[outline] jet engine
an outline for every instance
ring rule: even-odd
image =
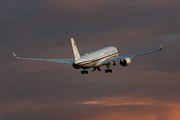
[[[127,66],[131,63],[131,59],[129,58],[125,58],[120,60],[120,65],[124,66],[123,67]]]

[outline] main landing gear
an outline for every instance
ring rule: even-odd
[[[112,73],[112,69],[105,69],[105,73],[109,73],[107,72]]]
[[[108,63],[107,65],[106,63],[107,69],[105,69],[105,73],[109,73],[107,72],[112,73],[112,69],[109,69],[110,65],[110,63]],[[114,64],[113,63],[113,65],[114,65]]]
[[[88,74],[88,71],[86,71],[85,68],[82,72],[81,70],[81,74]]]
[[[113,66],[116,66],[116,64],[114,60],[113,62]]]

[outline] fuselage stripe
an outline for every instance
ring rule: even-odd
[[[101,60],[105,58],[107,58],[111,56],[117,55],[118,53],[119,52],[112,54],[101,58],[93,61],[92,62],[84,63],[86,64],[81,64],[81,66],[82,66],[93,63],[97,61]]]

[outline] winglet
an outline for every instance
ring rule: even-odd
[[[162,50],[162,44],[160,44],[160,48],[154,52],[158,52]]]
[[[162,48],[162,44],[160,44],[160,47],[159,52]]]
[[[17,58],[18,58],[14,52],[13,53],[14,57]]]

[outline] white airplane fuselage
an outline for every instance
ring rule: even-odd
[[[73,65],[74,66],[77,68],[82,68],[86,69],[94,67],[99,67],[103,65],[104,64],[101,64],[110,58],[114,57],[118,57],[118,51],[115,47],[111,46],[109,47],[107,47],[93,52],[86,54],[83,56],[81,56],[81,58],[75,61]]]

